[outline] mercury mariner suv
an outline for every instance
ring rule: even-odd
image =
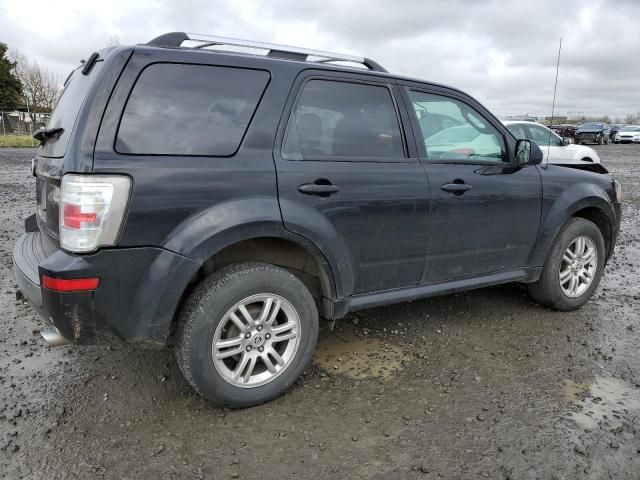
[[[15,244],[14,265],[20,291],[51,326],[43,335],[50,344],[124,342],[152,348],[174,345],[178,363],[187,381],[208,401],[230,407],[245,407],[268,401],[287,391],[308,364],[315,348],[319,318],[334,320],[356,310],[508,282],[525,282],[535,302],[559,310],[577,309],[592,296],[615,245],[620,223],[620,186],[600,164],[555,165],[544,162],[541,150],[528,139],[516,139],[496,117],[470,96],[454,88],[391,74],[369,58],[233,39],[172,32],[137,46],[108,48],[92,54],[70,75],[47,127],[36,132],[40,145],[33,161],[37,198],[35,214],[25,220],[26,232]]]

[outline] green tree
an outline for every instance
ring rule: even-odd
[[[11,110],[17,108],[20,102],[21,90],[21,84],[17,77],[14,75],[13,71],[15,67],[15,63],[11,62],[7,57],[7,45],[3,43],[0,43],[0,108]]]

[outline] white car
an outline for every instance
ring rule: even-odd
[[[541,149],[544,155],[544,161],[546,162],[558,164],[592,162],[590,163],[600,163],[600,158],[595,150],[586,146],[570,143],[545,126],[535,122],[517,121],[504,121],[503,123],[512,134],[518,139],[529,139],[535,141]]]
[[[614,143],[640,143],[640,126],[629,125],[624,127],[619,131],[616,134],[614,138]]]

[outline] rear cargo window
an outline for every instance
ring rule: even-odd
[[[116,138],[116,149],[119,153],[130,154],[225,156],[233,155],[237,150],[269,80],[269,73],[265,71],[213,66],[159,63],[151,65],[142,72],[133,89],[124,111]]]
[[[69,77],[61,95],[58,100],[53,112],[47,125],[48,129],[61,127],[64,131],[59,138],[53,138],[48,140],[40,149],[39,154],[46,157],[62,157],[64,156],[78,115],[90,87],[98,75],[98,71],[101,69],[103,62],[99,60],[88,75],[83,75],[79,66]]]

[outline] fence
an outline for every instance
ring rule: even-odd
[[[36,129],[46,126],[48,122],[50,114],[38,113],[19,111],[11,109],[7,109],[0,107],[0,135],[24,135],[31,136]]]

